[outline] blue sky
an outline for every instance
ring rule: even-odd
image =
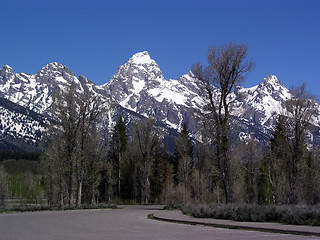
[[[320,1],[316,0],[176,0],[123,0],[113,1],[91,0],[58,0],[54,1],[44,0],[0,0],[0,26],[0,66],[7,64],[14,68],[15,72],[34,73],[49,62],[57,61],[67,66],[77,75],[83,75],[97,84],[104,84],[114,75],[118,67],[126,62],[134,53],[146,50],[159,65],[166,79],[175,79],[189,71],[192,64],[199,61],[205,64],[207,51],[210,46],[226,44],[230,42],[248,45],[249,55],[257,64],[244,83],[244,87],[251,87],[261,82],[263,78],[271,74],[276,75],[288,88],[305,82],[309,91],[320,97]]]

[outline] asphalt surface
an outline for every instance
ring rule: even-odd
[[[270,239],[276,240],[297,239],[301,240],[308,239],[320,239],[316,237],[263,232],[209,227],[198,225],[193,225],[173,223],[148,219],[146,215],[159,213],[158,208],[153,206],[130,206],[123,209],[109,210],[89,210],[33,212],[0,214],[0,240],[33,240],[37,239],[54,240],[62,239],[75,240],[145,240],[149,239],[156,240],[179,240],[177,239],[189,240],[193,239],[202,240],[207,239],[216,240],[244,240],[257,239],[261,240]]]

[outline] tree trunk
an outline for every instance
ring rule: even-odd
[[[68,187],[68,203],[70,207],[73,206],[73,170],[70,170],[69,172]]]
[[[77,198],[76,205],[78,207],[80,207],[82,202],[82,185],[83,187],[82,181],[79,181],[78,184]]]
[[[120,197],[121,191],[121,154],[119,150],[118,157],[118,197]]]
[[[228,160],[226,157],[223,161],[223,181],[225,193],[225,200],[226,204],[232,203],[232,191],[231,187],[230,172],[228,161]]]
[[[221,124],[222,134],[220,141],[219,140],[221,151],[220,149],[221,156],[221,160],[220,158],[221,163],[220,165],[221,169],[220,170],[222,173],[222,178],[224,187],[225,195],[225,200],[226,204],[231,203],[232,203],[232,192],[231,185],[230,166],[230,162],[228,152],[229,148],[228,144],[227,127],[227,121],[225,118]]]

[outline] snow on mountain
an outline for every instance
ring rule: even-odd
[[[53,102],[54,96],[58,97],[61,92],[66,92],[72,84],[75,89],[74,94],[78,98],[86,89],[90,95],[99,95],[103,103],[103,107],[107,108],[110,103],[103,88],[98,86],[82,76],[76,77],[70,69],[57,62],[53,62],[48,64],[42,68],[35,74],[15,73],[12,68],[6,65],[0,71],[0,98],[11,103],[1,106],[0,120],[0,139],[9,136],[15,136],[16,140],[11,142],[25,141],[29,142],[29,145],[39,141],[41,138],[41,134],[45,129],[44,119],[50,117],[50,107]],[[17,106],[20,107],[18,112],[8,109],[7,107]],[[33,116],[37,114],[37,117],[29,118],[31,111]],[[41,118],[41,124],[37,118]],[[32,139],[31,135],[35,136]],[[27,132],[25,129],[29,129]]]
[[[98,86],[83,76],[76,77],[70,69],[59,63],[55,62],[47,64],[35,74],[15,73],[13,69],[6,65],[0,70],[0,97],[9,101],[13,104],[24,108],[40,116],[47,116],[57,89],[66,91],[72,83],[75,87],[75,96],[86,91],[95,96],[99,95],[109,107],[111,101],[115,107],[106,112],[101,122],[110,130],[119,116],[123,115],[128,123],[140,118],[154,116],[157,122],[169,129],[179,130],[185,121],[190,131],[196,133],[199,127],[198,120],[194,118],[194,111],[202,109],[204,102],[200,95],[200,90],[196,80],[191,71],[177,79],[166,80],[158,64],[150,56],[147,51],[134,54],[126,63],[119,67],[114,76],[104,85]],[[266,142],[272,132],[277,115],[285,113],[285,101],[292,97],[289,91],[275,76],[271,75],[263,79],[259,85],[249,88],[237,87],[230,97],[233,99],[232,114],[237,126],[236,135],[241,139],[251,136]],[[23,135],[30,136],[23,130],[23,124],[18,123],[14,122],[14,117],[11,110],[2,106],[0,116],[1,121],[0,138],[8,132],[16,132],[18,137]],[[45,127],[37,120],[27,120],[22,116],[30,116],[25,114],[19,117],[21,123],[25,121],[34,122],[28,127],[41,132]],[[319,126],[320,118],[315,120],[315,124]],[[37,133],[30,131],[31,135]]]
[[[24,73],[16,74],[10,66],[4,66],[0,71],[0,92],[1,96],[11,101],[38,113],[46,115],[52,103],[54,94],[59,90],[63,91],[67,91],[68,88],[72,83],[75,87],[75,95],[83,93],[85,88],[86,89],[93,94],[105,95],[103,88],[93,83],[84,77],[82,76],[76,77],[70,69],[57,62],[52,62],[43,67],[35,74],[26,74]]]
[[[236,111],[238,116],[251,121],[256,124],[266,125],[269,120],[276,114],[282,113],[283,115],[285,112],[285,101],[292,97],[288,89],[285,88],[282,83],[278,80],[276,76],[271,75],[263,79],[262,83],[257,86],[250,88],[246,88],[238,87],[235,92],[235,99],[237,100],[237,104],[236,104],[238,111]]]
[[[120,66],[118,70],[108,83],[103,86],[111,97],[123,107],[131,110],[144,116],[155,116],[157,120],[174,129],[180,129],[183,122],[186,122],[191,132],[195,133],[200,126],[193,116],[195,110],[203,109],[204,101],[200,96],[200,90],[192,73],[190,72],[175,80],[172,79],[168,80],[164,79],[162,72],[160,68],[147,52],[142,52],[133,55],[124,65]],[[285,114],[285,101],[292,97],[289,91],[276,76],[271,75],[263,79],[259,85],[250,88],[236,87],[235,92],[230,95],[233,101],[231,114],[238,119],[238,136],[252,136],[258,139],[264,138],[264,142],[269,138],[278,114]],[[320,123],[320,118],[316,122]]]
[[[157,88],[161,83],[161,81],[165,81],[162,72],[156,62],[150,58],[149,54],[145,50],[145,52],[138,53],[132,56],[127,63],[119,67],[118,71],[116,73],[109,82],[102,86],[107,89],[109,93],[112,93],[111,97],[122,106],[127,108],[131,110],[137,111],[138,106],[138,102],[139,96],[143,90],[153,88]]]
[[[113,99],[123,107],[143,115],[144,116],[155,116],[157,120],[163,122],[169,126],[176,129],[180,128],[182,123],[186,117],[185,114],[192,107],[199,105],[200,100],[197,92],[196,92],[182,82],[187,82],[193,79],[192,74],[190,73],[183,76],[177,80],[165,80],[162,71],[156,62],[152,59],[151,59],[149,54],[147,51],[135,54],[124,65],[120,66],[118,70],[108,83],[103,86]]]
[[[72,82],[80,86],[80,82],[74,75],[71,70],[58,63],[54,62],[47,65],[41,69],[34,75],[22,73],[18,74],[14,73],[13,69],[5,66],[0,72],[0,91],[3,97],[22,106],[41,114],[46,113],[47,110],[52,103],[52,96],[57,88],[63,89]]]
[[[179,130],[183,122],[187,123],[194,133],[198,126],[195,121],[193,115],[193,109],[200,110],[204,104],[204,100],[200,96],[200,91],[196,80],[191,72],[184,75],[176,80],[171,79],[169,80],[164,79],[162,72],[160,68],[147,52],[142,52],[133,55],[124,65],[120,66],[118,70],[108,83],[103,86],[111,97],[123,107],[143,115],[144,116],[155,116],[157,120],[163,122],[169,126]],[[252,88],[246,88],[238,87],[232,97],[235,101],[233,114],[243,119],[259,124],[264,125],[271,117],[274,111],[279,113],[284,107],[284,101],[290,97],[289,92],[275,76],[269,76],[263,80],[261,84]]]
[[[0,150],[8,149],[13,150],[22,149],[32,151],[36,149],[36,144],[40,141],[42,133],[44,129],[46,119],[40,115],[19,105],[12,102],[6,99],[1,97],[0,100]]]

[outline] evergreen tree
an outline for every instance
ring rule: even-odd
[[[314,157],[311,152],[308,152],[307,157],[306,157],[303,165],[301,166],[302,170],[301,177],[302,181],[302,186],[303,192],[302,190],[303,198],[303,203],[310,204],[315,204],[319,202],[319,196],[317,192],[318,188],[318,180],[317,178],[319,170],[315,163]]]
[[[164,172],[163,165],[165,160],[164,159],[163,155],[159,150],[158,153],[155,154],[154,162],[152,168],[152,172],[150,178],[150,198],[151,202],[155,202],[160,199],[159,198],[161,194],[163,186],[165,180],[164,176]]]
[[[286,121],[286,117],[279,115],[272,138],[270,140],[270,155],[268,158],[268,171],[269,181],[273,191],[273,202],[275,203],[282,204],[287,203],[287,198],[289,193],[288,178],[288,171],[290,155],[290,149],[288,137],[287,132]]]
[[[121,181],[122,177],[123,167],[125,160],[125,154],[127,147],[127,137],[126,126],[123,120],[122,116],[121,115],[115,126],[112,134],[112,138],[110,143],[110,147],[109,158],[112,164],[113,168],[113,175],[116,176],[116,186],[114,186],[115,191],[114,189],[116,195],[121,198],[121,185],[122,187]]]
[[[259,173],[259,174],[257,182],[258,188],[258,204],[268,204],[273,203],[273,195],[271,183],[269,179],[269,167],[267,163],[265,162],[260,166]]]

